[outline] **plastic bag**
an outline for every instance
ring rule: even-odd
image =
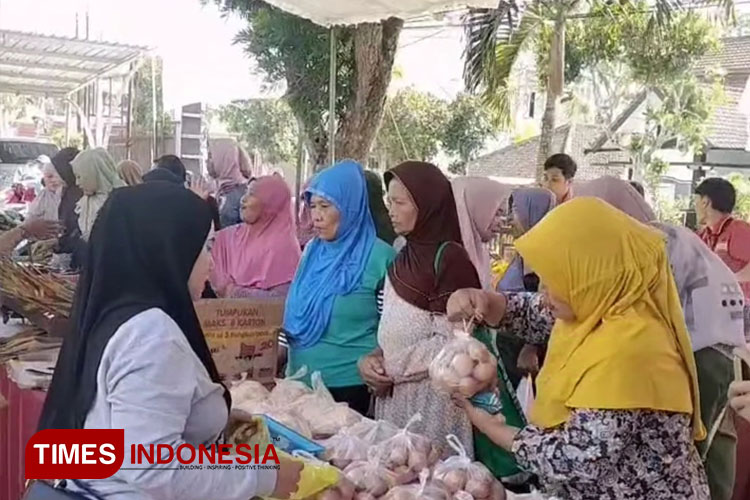
[[[314,372],[311,376],[312,393],[303,396],[293,403],[290,407],[307,420],[313,436],[317,439],[323,439],[335,435],[339,430],[358,423],[362,417],[345,403],[337,403],[323,383],[320,372]]]
[[[369,446],[364,440],[350,433],[349,429],[343,429],[335,435],[325,440],[319,442],[325,449],[323,458],[339,469],[343,469],[353,462],[358,461],[366,460]]]
[[[232,404],[235,406],[247,402],[259,402],[266,401],[270,395],[270,393],[263,384],[253,380],[246,380],[247,374],[245,371],[242,376],[241,380],[232,383],[229,390],[232,398]]]
[[[235,445],[242,444],[266,446],[271,444],[271,439],[270,434],[263,417],[247,415],[237,412],[233,412],[230,416],[229,423],[225,431],[226,439],[226,443]]]
[[[452,495],[447,490],[438,483],[429,481],[429,471],[425,470],[419,475],[420,480],[419,484],[397,486],[388,491],[386,495],[382,497],[382,500],[452,500]]]
[[[357,495],[360,496],[370,495],[375,498],[378,498],[385,494],[389,489],[397,485],[397,479],[395,474],[380,464],[375,453],[370,453],[368,460],[352,462],[344,471],[345,476],[354,484]]]
[[[307,420],[296,412],[295,410],[290,408],[282,409],[275,408],[263,413],[272,418],[278,422],[302,435],[304,438],[312,439],[313,433]]]
[[[410,427],[421,420],[421,416],[418,412],[407,422],[406,426],[393,437],[381,443],[375,451],[382,465],[396,473],[399,484],[403,484],[414,480],[419,472],[433,465],[439,457],[439,451],[428,438],[422,435],[409,431]]]
[[[458,454],[450,457],[434,466],[433,479],[441,484],[454,496],[477,500],[505,500],[505,490],[501,484],[484,465],[478,462],[474,462],[470,459],[461,443],[455,435],[450,435],[445,438],[448,443]]]
[[[521,408],[526,418],[528,419],[535,399],[534,392],[533,379],[531,375],[526,375],[520,382],[516,390],[516,394]]]
[[[335,468],[325,463],[318,460],[311,455],[300,453],[295,453],[292,457],[282,452],[278,452],[279,456],[283,456],[287,459],[302,461],[304,464],[296,490],[289,498],[291,500],[302,500],[320,494],[326,490],[337,486],[341,478],[340,472]]]
[[[493,387],[497,380],[497,360],[481,342],[472,337],[466,331],[458,330],[454,332],[456,337],[447,344],[443,348],[431,362],[429,370],[430,377],[436,389],[449,394],[459,393],[465,397],[470,398]]]
[[[295,373],[283,379],[275,379],[276,384],[270,394],[269,400],[274,405],[280,407],[285,407],[296,402],[300,398],[311,393],[311,389],[303,382],[300,380],[306,376],[307,372],[307,367],[303,366]]]
[[[362,418],[361,421],[349,427],[347,430],[350,434],[361,439],[371,446],[378,445],[399,433],[400,429],[388,421],[382,420],[373,420],[366,418]]]

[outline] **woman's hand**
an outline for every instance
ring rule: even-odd
[[[462,289],[453,293],[448,300],[446,311],[448,319],[453,322],[474,320],[480,323],[486,323],[492,325],[496,325],[501,321],[506,309],[507,301],[503,294],[483,291],[478,289]]]
[[[210,194],[211,188],[208,182],[200,175],[195,175],[192,179],[190,183],[190,190],[204,200],[206,200]]]
[[[282,454],[279,458],[279,469],[277,473],[276,487],[270,497],[281,499],[287,499],[297,490],[301,475],[301,472],[304,467],[304,463],[299,460],[294,460],[289,458]]]
[[[729,402],[731,406],[739,416],[750,422],[750,381],[738,381],[732,383],[729,388]]]
[[[387,393],[393,385],[393,381],[386,373],[383,356],[381,351],[377,350],[359,360],[358,367],[360,374],[368,386],[373,389],[377,396],[382,396]]]
[[[539,356],[539,347],[532,344],[525,344],[520,351],[517,361],[517,368],[524,374],[535,376],[537,375],[540,369]]]

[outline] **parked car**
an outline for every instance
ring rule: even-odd
[[[40,156],[53,157],[59,150],[56,145],[48,141],[37,138],[4,138],[0,137],[0,189],[5,189],[10,187],[14,181],[24,180],[29,176],[22,171],[32,168],[35,170],[39,169],[37,160]]]

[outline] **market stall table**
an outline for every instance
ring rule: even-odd
[[[25,444],[36,431],[37,424],[46,395],[45,391],[19,388],[8,376],[5,365],[1,365],[0,370],[0,392],[7,401],[7,406],[0,408],[0,461],[0,499],[7,500],[17,500],[21,498],[24,485],[24,474],[23,465]]]

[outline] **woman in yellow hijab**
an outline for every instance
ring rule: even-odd
[[[463,404],[475,426],[513,453],[521,466],[538,475],[548,493],[564,499],[706,500],[710,499],[705,473],[693,441],[705,438],[705,429],[701,425],[695,363],[676,288],[669,269],[663,236],[596,198],[577,198],[557,208],[515,244],[519,253],[541,279],[549,306],[556,319],[549,341],[547,357],[537,380],[537,398],[531,413],[531,425],[518,430],[468,404]],[[451,296],[447,313],[453,318],[477,316],[492,323],[509,314],[529,314],[507,308],[509,301],[504,295],[465,289]]]

